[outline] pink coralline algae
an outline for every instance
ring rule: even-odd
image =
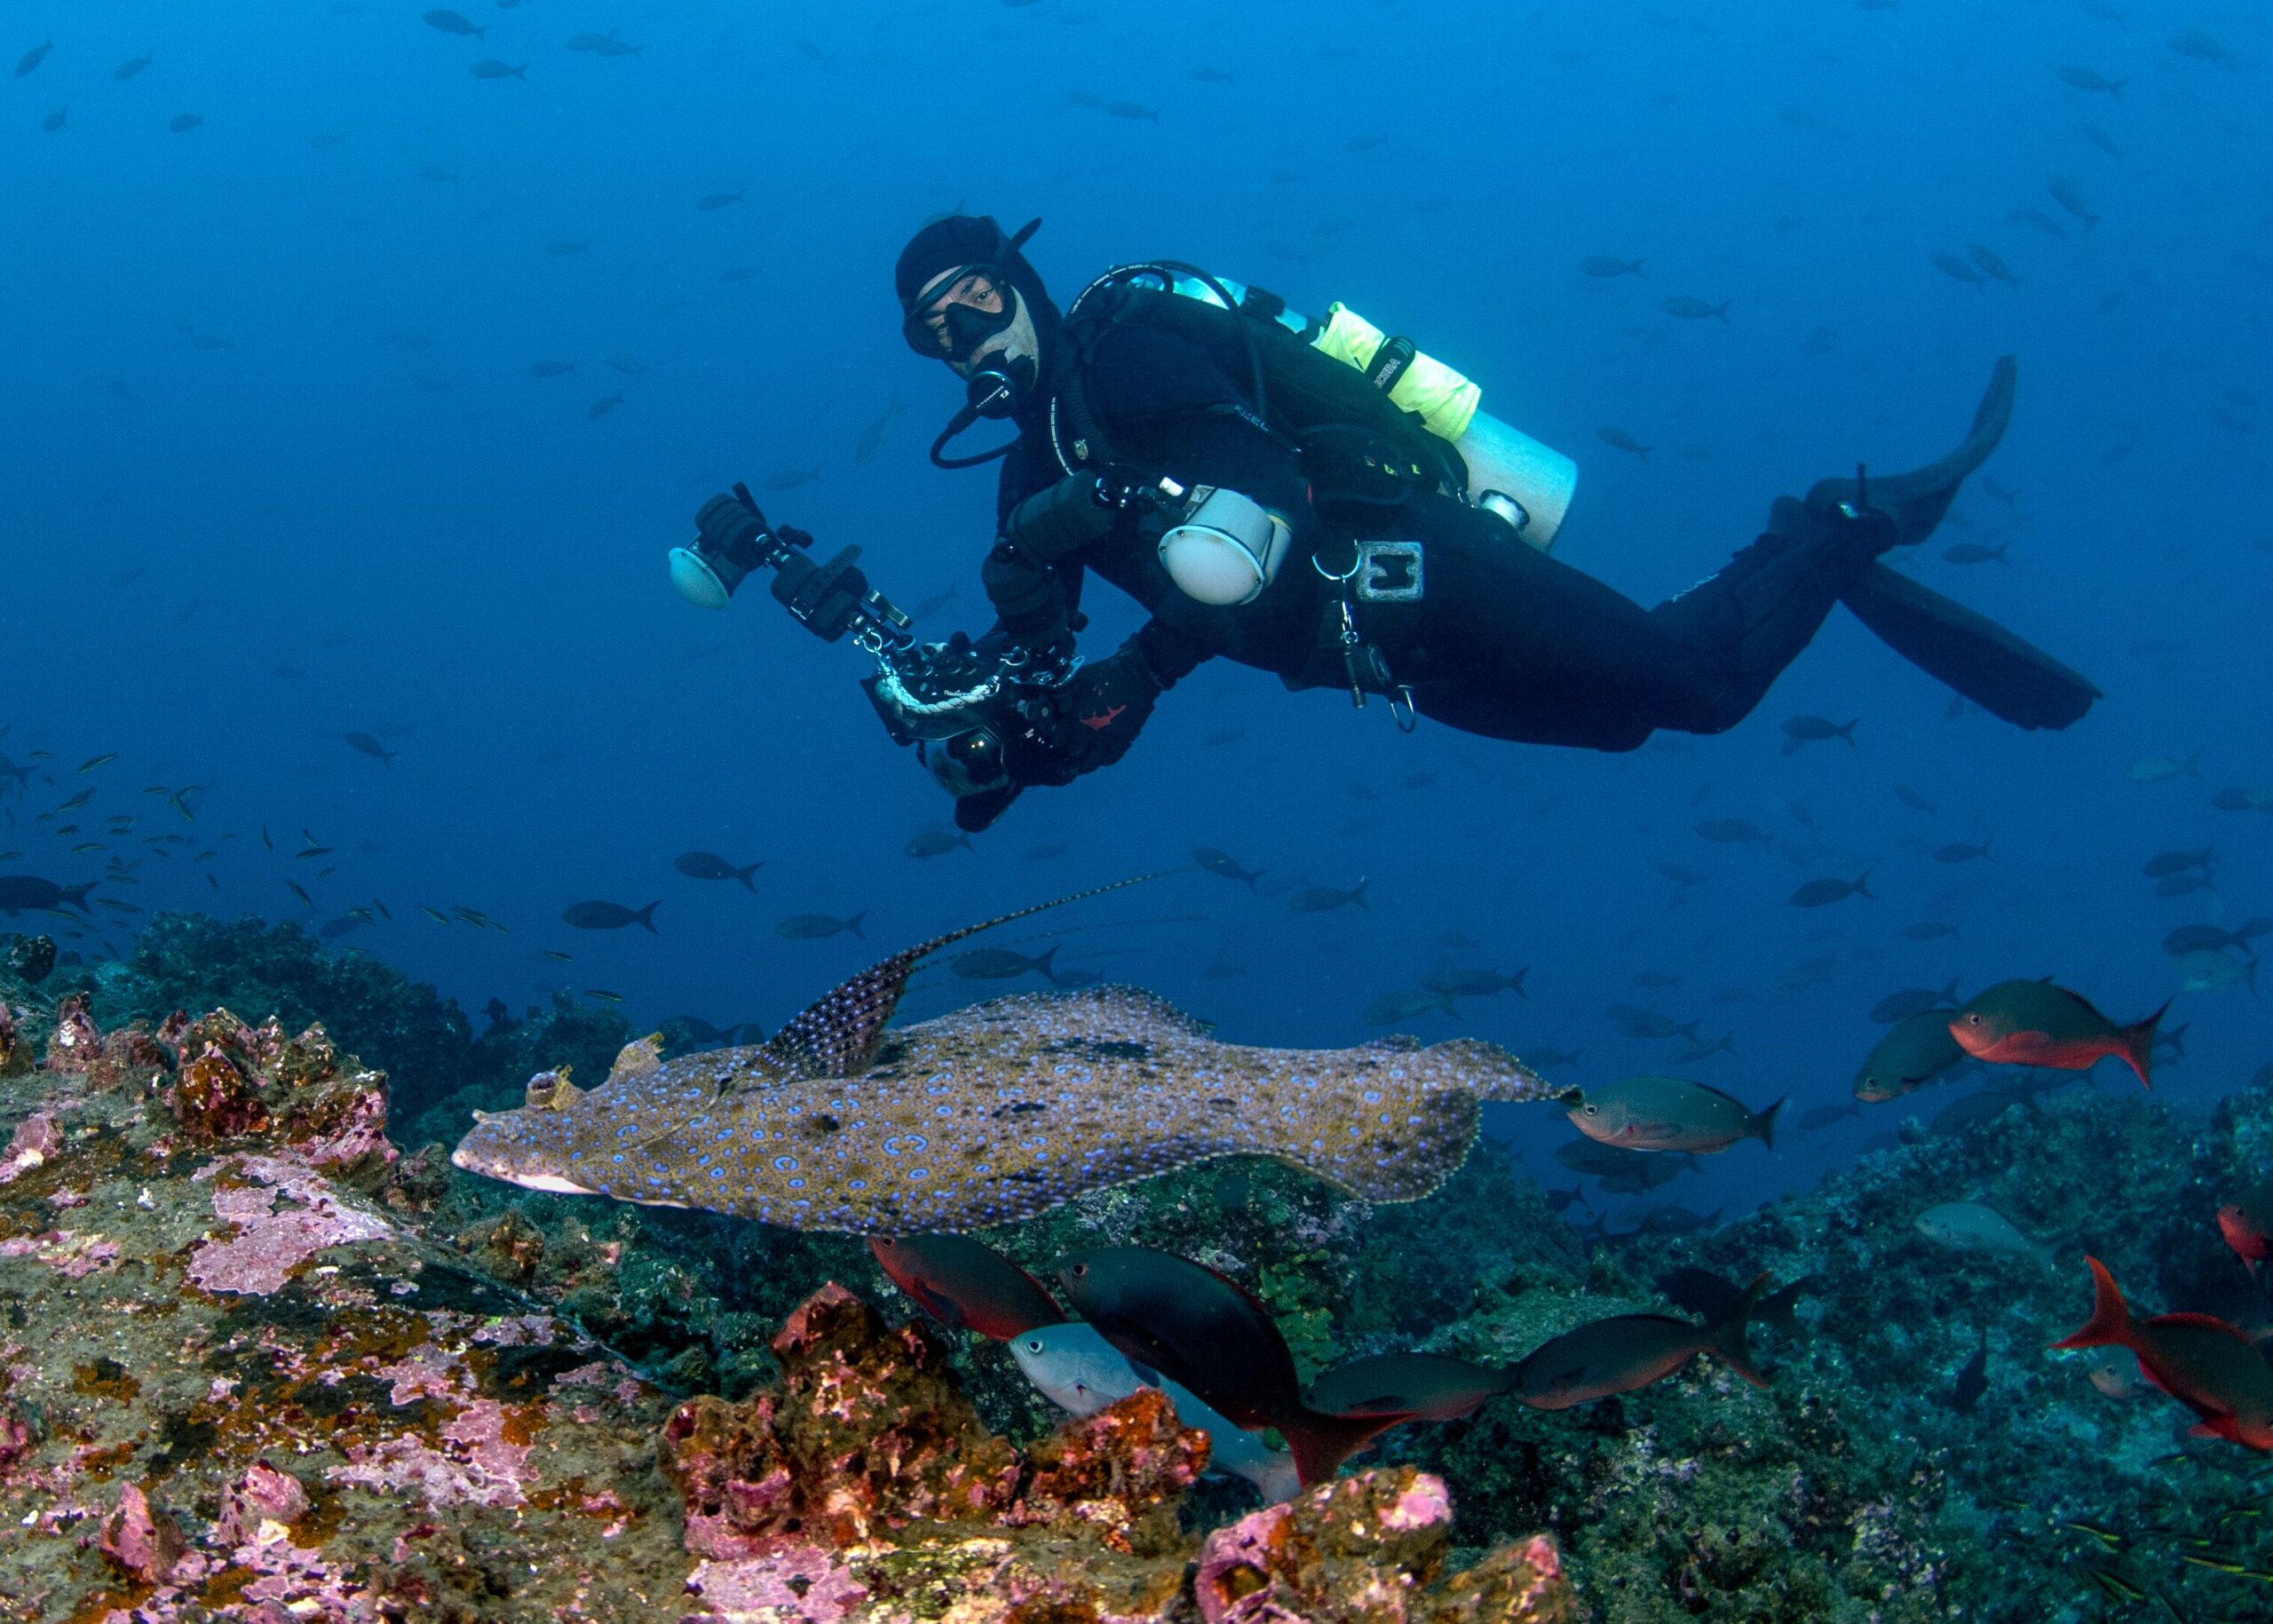
[[[1010,1505],[1020,1470],[1010,1444],[988,1434],[954,1381],[942,1350],[919,1325],[888,1329],[872,1307],[832,1281],[796,1310],[772,1345],[785,1371],[782,1385],[737,1406],[708,1395],[684,1404],[665,1425],[662,1467],[687,1500],[688,1548],[701,1556],[741,1556],[769,1540],[793,1533],[844,1546],[915,1520],[986,1521]]]
[[[531,1445],[511,1441],[522,1430],[516,1417],[495,1401],[484,1399],[472,1403],[440,1430],[441,1439],[451,1447],[446,1454],[409,1435],[391,1438],[376,1446],[351,1447],[349,1464],[330,1469],[326,1475],[331,1481],[388,1492],[416,1489],[432,1509],[463,1504],[503,1508],[524,1504],[523,1481]]]
[[[179,1525],[169,1515],[151,1508],[142,1489],[131,1481],[123,1485],[119,1506],[102,1523],[99,1543],[105,1555],[128,1575],[146,1584],[163,1584],[172,1576],[188,1550]]]
[[[222,1009],[194,1023],[178,1013],[161,1026],[154,1043],[177,1058],[165,1101],[186,1138],[210,1145],[257,1135],[281,1145],[313,1167],[353,1168],[370,1161],[392,1161],[398,1153],[385,1137],[386,1097],[384,1074],[359,1070],[342,1060],[320,1025],[289,1037],[274,1017],[255,1028]]]
[[[263,1295],[280,1289],[294,1270],[329,1247],[387,1238],[395,1232],[384,1221],[335,1200],[325,1180],[308,1169],[270,1158],[249,1156],[239,1159],[239,1170],[271,1187],[238,1187],[216,1190],[211,1197],[216,1216],[239,1226],[231,1240],[208,1241],[191,1256],[186,1271],[192,1282],[210,1291]],[[290,1203],[282,1211],[275,1210],[280,1195]]]
[[[0,1152],[0,1184],[10,1183],[24,1172],[44,1164],[61,1148],[64,1139],[51,1114],[39,1111],[19,1124],[4,1152]]]
[[[827,1624],[858,1618],[870,1593],[831,1552],[817,1545],[793,1541],[781,1546],[764,1559],[700,1563],[685,1584],[695,1604],[680,1613],[677,1624]]]
[[[1451,1545],[1452,1508],[1442,1480],[1408,1467],[1368,1472],[1311,1488],[1291,1501],[1265,1508],[1209,1536],[1200,1552],[1193,1590],[1204,1624],[1474,1624],[1486,1620],[1516,1624],[1566,1624],[1579,1614],[1554,1541],[1545,1536],[1495,1548],[1480,1562],[1437,1585]]]
[[[305,1487],[298,1478],[260,1460],[249,1467],[240,1483],[222,1489],[220,1514],[215,1525],[214,1537],[221,1545],[234,1546],[254,1543],[263,1536],[263,1524],[289,1525],[305,1514],[312,1505]]]

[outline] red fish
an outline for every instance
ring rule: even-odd
[[[2063,1350],[2113,1345],[2129,1350],[2153,1384],[2193,1410],[2202,1419],[2190,1431],[2197,1437],[2221,1437],[2257,1451],[2273,1451],[2273,1370],[2242,1329],[2212,1316],[2194,1313],[2167,1314],[2135,1320],[2112,1276],[2097,1258],[2087,1257],[2095,1286],[2093,1316],[2083,1328],[2050,1346]]]
[[[2216,1216],[2217,1225],[2227,1244],[2254,1274],[2260,1263],[2273,1257],[2273,1187],[2259,1186],[2219,1207]]]
[[[1950,1034],[1968,1055],[1985,1062],[2084,1071],[2109,1054],[2124,1060],[2145,1087],[2150,1087],[2150,1052],[2157,1026],[2169,1004],[2134,1025],[2120,1027],[2079,995],[2044,980],[2014,980],[1995,984],[1972,999],[1949,1021]]]
[[[950,1328],[968,1329],[990,1339],[1005,1342],[1041,1327],[1061,1324],[1068,1318],[1045,1287],[1028,1272],[979,1242],[960,1235],[901,1237],[869,1236],[867,1245],[891,1279],[935,1319]]]

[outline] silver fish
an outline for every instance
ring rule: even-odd
[[[1080,1418],[1094,1414],[1144,1386],[1156,1386],[1168,1397],[1183,1425],[1208,1431],[1211,1441],[1209,1468],[1247,1478],[1271,1504],[1291,1499],[1301,1488],[1291,1453],[1268,1447],[1257,1434],[1241,1430],[1180,1384],[1156,1374],[1142,1375],[1129,1359],[1086,1322],[1075,1322],[1037,1328],[1012,1339],[1009,1345],[1015,1361],[1032,1383],[1056,1405]]]

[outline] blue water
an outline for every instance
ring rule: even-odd
[[[52,53],[1,87],[0,751],[55,753],[0,832],[1,869],[77,882],[107,860],[32,817],[91,784],[83,826],[120,811],[199,843],[141,860],[133,902],[319,923],[383,898],[395,918],[348,939],[475,1007],[573,987],[621,991],[635,1019],[778,1020],[872,957],[944,928],[1221,846],[1280,882],[1368,886],[1371,909],[1315,917],[1195,873],[1016,931],[1011,942],[1168,993],[1242,1040],[1326,1045],[1374,1036],[1357,1011],[1447,959],[1532,968],[1529,1002],[1502,996],[1408,1028],[1583,1050],[1574,1081],[1667,1067],[1669,1048],[1618,1038],[1601,1011],[1628,1002],[1736,1035],[1695,1073],[1754,1102],[1836,1103],[1875,1035],[1865,1012],[1897,987],[2054,974],[2127,1020],[2175,992],[2165,931],[2273,910],[2265,814],[2214,811],[2213,788],[2273,781],[2266,706],[2268,282],[2273,265],[2262,16],[2237,4],[2133,5],[2122,22],[2070,7],[1319,7],[1027,5],[469,4],[486,43],[430,28],[416,5],[13,7],[0,65],[52,34]],[[737,479],[820,467],[768,511],[864,558],[901,603],[956,590],[925,630],[980,630],[994,478],[932,470],[923,450],[961,391],[900,344],[891,264],[918,222],[954,207],[1048,223],[1027,251],[1062,300],[1111,263],[1167,253],[1277,289],[1303,310],[1341,299],[1481,380],[1487,408],[1579,458],[1582,483],[1557,554],[1651,603],[1709,572],[1756,532],[1770,499],[1865,459],[1905,467],[1954,442],[1999,353],[2021,356],[2019,409],[1990,472],[2016,505],[1969,490],[1914,570],[2091,674],[2109,697],[2068,733],[2024,735],[1948,699],[1840,614],[1742,729],[1612,757],[1472,740],[1219,663],[1182,684],[1119,768],[1027,797],[970,853],[901,855],[948,805],[868,712],[856,651],[817,644],[754,590],[716,615],[674,597],[661,567],[702,498]],[[2273,1054],[2261,1004],[2243,990],[2178,994],[2188,1055],[2158,1086],[2204,1103]],[[1708,1209],[1807,1184],[1918,1100],[1810,1139],[1740,1146],[1675,1191]],[[2159,900],[2138,870],[2156,850],[2216,846],[2217,891]],[[657,908],[658,935],[569,931],[560,910],[592,897]],[[1804,877],[1869,869],[1879,898],[1805,912],[1784,900]],[[696,847],[764,867],[756,894],[678,876],[670,859]],[[784,941],[779,919],[867,909],[869,940]],[[2022,285],[1962,286],[1928,257],[1991,245]],[[1861,717],[1857,740],[1780,754],[1782,719]],[[1539,1168],[1566,1130],[1537,1109],[1494,1121]],[[1774,850],[1707,845],[1694,823],[1745,815],[1778,836]],[[1097,587],[1086,647],[1107,651],[1136,616]],[[2132,782],[2135,757],[2200,752],[2200,777]],[[1661,314],[1671,295],[1732,301],[1727,324]],[[2087,231],[2046,194],[2068,176],[2104,220]],[[434,923],[419,905],[479,909],[512,933]],[[865,467],[854,441],[896,397],[907,404]],[[1646,258],[1647,280],[1580,275],[1595,254]],[[2009,544],[2009,566],[1944,561],[1961,541]],[[2127,81],[2119,100],[2062,83],[2071,64]],[[993,991],[933,974],[912,1010]],[[643,53],[606,59],[565,42],[614,28]],[[329,878],[291,856],[307,830],[341,853]],[[2208,29],[2237,63],[2174,51],[2182,28]],[[1940,866],[1933,845],[1986,837],[1991,861]],[[1960,922],[1960,938],[1918,946],[1897,932],[1928,917]],[[1107,117],[1072,92],[1159,108],[1158,121]],[[1670,860],[1711,875],[1685,899],[1654,867]],[[1596,438],[1612,425],[1658,448],[1647,465]],[[190,824],[143,788],[196,785]],[[389,767],[341,742],[353,730],[399,753]],[[67,946],[126,947],[131,919]],[[1817,957],[1827,982],[1784,990]]]

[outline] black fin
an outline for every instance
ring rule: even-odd
[[[1857,617],[1895,652],[1992,714],[2025,730],[2063,729],[2082,718],[2103,693],[2087,678],[1993,622],[1881,564],[1865,571],[1841,598]]]
[[[849,979],[803,1010],[758,1049],[758,1063],[776,1078],[847,1077],[867,1068],[913,972],[924,958],[956,942],[1027,916],[1162,876],[1147,875],[1115,882],[1032,906],[946,933],[900,952]]]
[[[1840,503],[1862,500],[1893,518],[1898,535],[1897,545],[1915,545],[1926,539],[1944,517],[1964,479],[1994,452],[2009,421],[2016,383],[2016,359],[2008,354],[1998,359],[1966,440],[1938,461],[1906,473],[1868,476],[1866,491],[1854,478],[1835,478],[1819,481],[1809,491],[1804,505],[1810,515],[1826,516]]]

